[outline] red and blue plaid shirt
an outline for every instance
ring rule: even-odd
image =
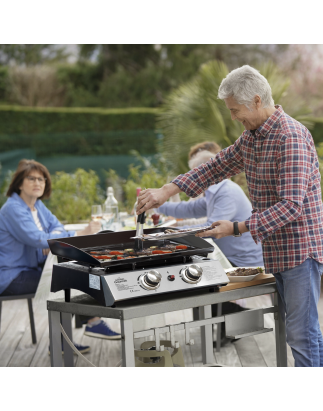
[[[223,150],[209,161],[183,175],[179,176],[172,181],[190,197],[196,197],[212,185],[241,172],[245,170],[253,212],[246,222],[247,226],[256,244],[259,240],[262,244],[266,272],[277,273],[290,269],[302,263],[308,256],[323,264],[323,212],[320,181],[319,163],[312,136],[304,126],[286,114],[280,106],[276,106],[276,111],[254,132],[246,130],[233,145]]]

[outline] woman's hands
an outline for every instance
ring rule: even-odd
[[[176,194],[181,191],[177,185],[173,183],[169,183],[158,189],[146,189],[141,191],[138,197],[138,202],[136,211],[138,215],[150,209],[159,207],[167,201],[171,196]]]
[[[91,221],[86,228],[76,233],[78,237],[79,236],[95,234],[101,230],[101,222],[99,221]]]

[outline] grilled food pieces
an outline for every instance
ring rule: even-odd
[[[238,268],[232,272],[226,273],[230,276],[248,276],[258,274],[263,272],[263,269],[259,267],[257,268]]]
[[[92,256],[102,262],[111,260],[112,261],[135,258],[136,257],[143,257],[147,256],[148,257],[152,255],[161,255],[174,253],[185,250],[189,247],[182,244],[168,244],[161,246],[151,246],[150,248],[146,248],[141,251],[135,251],[134,249],[130,248],[122,250],[113,250],[105,249],[107,250],[89,251]]]

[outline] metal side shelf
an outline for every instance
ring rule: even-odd
[[[264,328],[264,314],[269,313],[273,313],[278,310],[273,306],[262,309],[256,309],[225,315],[226,336],[230,338],[241,338],[268,332],[273,331],[273,328]]]

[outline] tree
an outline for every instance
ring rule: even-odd
[[[66,61],[68,54],[65,50],[65,47],[51,44],[2,44],[0,47],[0,65],[18,65],[31,66],[61,61]]]

